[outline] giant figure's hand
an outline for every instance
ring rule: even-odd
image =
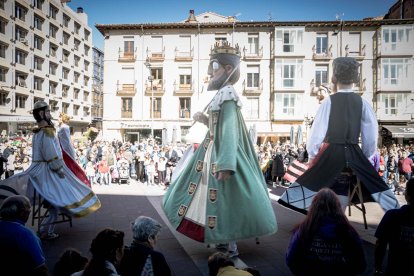
[[[202,112],[197,112],[193,115],[193,119],[198,122],[202,123],[206,125],[208,125],[208,117]]]
[[[216,172],[214,176],[215,176],[216,179],[220,181],[220,180],[224,181],[229,180],[231,176],[232,176],[231,171],[229,171],[225,170],[225,171]]]

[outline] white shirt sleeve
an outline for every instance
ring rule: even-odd
[[[362,143],[361,148],[365,156],[369,159],[375,152],[377,147],[378,135],[378,123],[374,112],[370,104],[363,98],[363,103],[361,121],[361,139]]]
[[[322,103],[316,115],[311,128],[309,137],[307,143],[307,148],[308,154],[310,159],[313,159],[317,154],[323,141],[325,138],[328,127],[330,113],[331,105],[330,97],[327,97]]]

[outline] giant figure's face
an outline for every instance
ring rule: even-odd
[[[209,84],[207,89],[208,91],[217,90],[221,88],[228,77],[231,71],[231,69],[229,72],[229,67],[232,68],[230,65],[222,66],[224,65],[220,64],[218,60],[214,59],[213,58],[210,62],[208,70],[208,74],[210,78]]]

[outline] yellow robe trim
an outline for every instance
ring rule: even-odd
[[[73,216],[79,218],[85,216],[94,212],[100,208],[101,206],[101,204],[98,198],[97,201],[91,206],[90,207],[79,212],[74,214]]]
[[[96,195],[92,192],[91,192],[81,200],[78,202],[76,202],[72,204],[64,206],[65,209],[74,209],[79,207],[83,205],[87,202],[94,196]]]

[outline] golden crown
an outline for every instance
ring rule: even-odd
[[[240,56],[240,51],[238,43],[237,45],[236,43],[235,47],[232,47],[228,41],[217,41],[211,49],[211,51],[210,55],[221,54],[231,54],[235,55]]]

